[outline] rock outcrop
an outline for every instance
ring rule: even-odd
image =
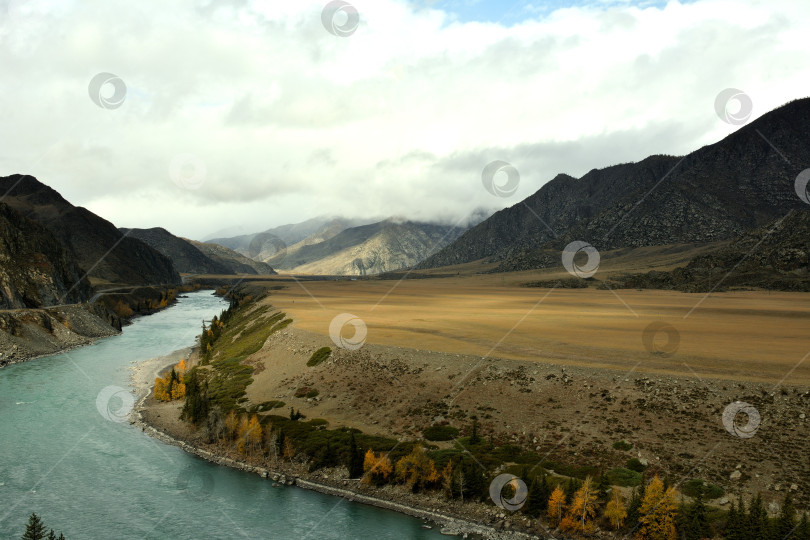
[[[84,272],[49,231],[43,226],[23,216],[5,204],[0,203],[0,309],[39,308],[45,306],[82,302],[88,300],[92,294],[89,283],[84,276]]]

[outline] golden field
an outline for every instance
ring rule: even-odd
[[[538,278],[525,273],[403,280],[307,281],[285,279],[287,288],[273,292],[270,302],[293,318],[295,327],[328,336],[330,321],[340,313],[352,313],[367,323],[369,343],[469,355],[628,371],[674,374],[699,377],[792,384],[810,383],[810,362],[801,362],[810,352],[810,338],[807,331],[810,318],[810,295],[799,293],[774,293],[754,291],[702,294],[647,290],[545,289],[521,287],[520,283]],[[681,338],[673,355],[649,353],[643,342],[645,329],[655,321],[673,326]],[[657,347],[665,348],[669,335],[659,331],[653,338]]]

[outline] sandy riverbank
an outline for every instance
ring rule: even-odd
[[[151,390],[155,378],[192,353],[192,348],[184,348],[165,356],[148,359],[133,366],[132,383],[137,396],[137,402],[131,416],[131,423],[141,428],[144,433],[214,463],[253,473],[282,484],[292,485],[356,502],[395,511],[430,522],[447,534],[496,540],[536,539],[545,537],[508,529],[515,522],[495,507],[476,503],[461,504],[457,501],[448,501],[438,494],[418,496],[393,487],[375,488],[348,479],[345,468],[323,469],[310,474],[304,465],[278,462],[273,464],[264,459],[247,460],[245,456],[206,443],[185,423],[179,420],[181,402],[162,403],[152,399]],[[494,520],[497,526],[489,524]]]

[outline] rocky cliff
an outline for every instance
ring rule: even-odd
[[[91,295],[90,284],[84,276],[84,272],[49,231],[44,226],[24,217],[0,201],[0,309],[37,308],[53,305],[83,302],[89,299]]]

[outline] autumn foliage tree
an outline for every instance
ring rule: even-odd
[[[161,378],[155,378],[154,396],[157,399],[165,402],[183,398],[186,394],[186,385],[183,381],[183,377],[187,368],[186,360],[182,358],[177,367],[168,372]]]
[[[387,455],[382,453],[378,457],[370,448],[365,455],[363,468],[365,475],[363,479],[365,483],[377,486],[381,486],[387,482],[393,471],[393,467]]]
[[[676,493],[673,487],[665,489],[663,482],[656,475],[647,486],[639,510],[639,526],[636,536],[637,540],[677,540],[676,526],[677,510],[678,506]]]
[[[549,498],[547,512],[548,517],[551,523],[556,526],[560,524],[563,518],[566,505],[566,497],[562,488],[558,485],[557,485]]]
[[[246,415],[241,417],[239,422],[237,448],[241,452],[255,452],[260,448],[263,435],[262,428],[257,415],[253,414],[249,419]]]
[[[589,533],[594,529],[594,521],[597,515],[597,491],[590,475],[585,480],[579,489],[574,493],[572,502],[565,517],[560,524],[561,529],[571,532]]]
[[[607,505],[605,512],[605,516],[609,521],[615,530],[617,530],[621,528],[627,516],[627,511],[625,507],[623,498],[620,492],[617,488],[614,488],[611,498]]]
[[[416,445],[410,454],[402,458],[397,462],[395,470],[397,480],[406,483],[414,493],[426,489],[431,489],[440,485],[441,481],[441,474],[436,471],[434,461],[428,457],[424,449],[421,445]]]

